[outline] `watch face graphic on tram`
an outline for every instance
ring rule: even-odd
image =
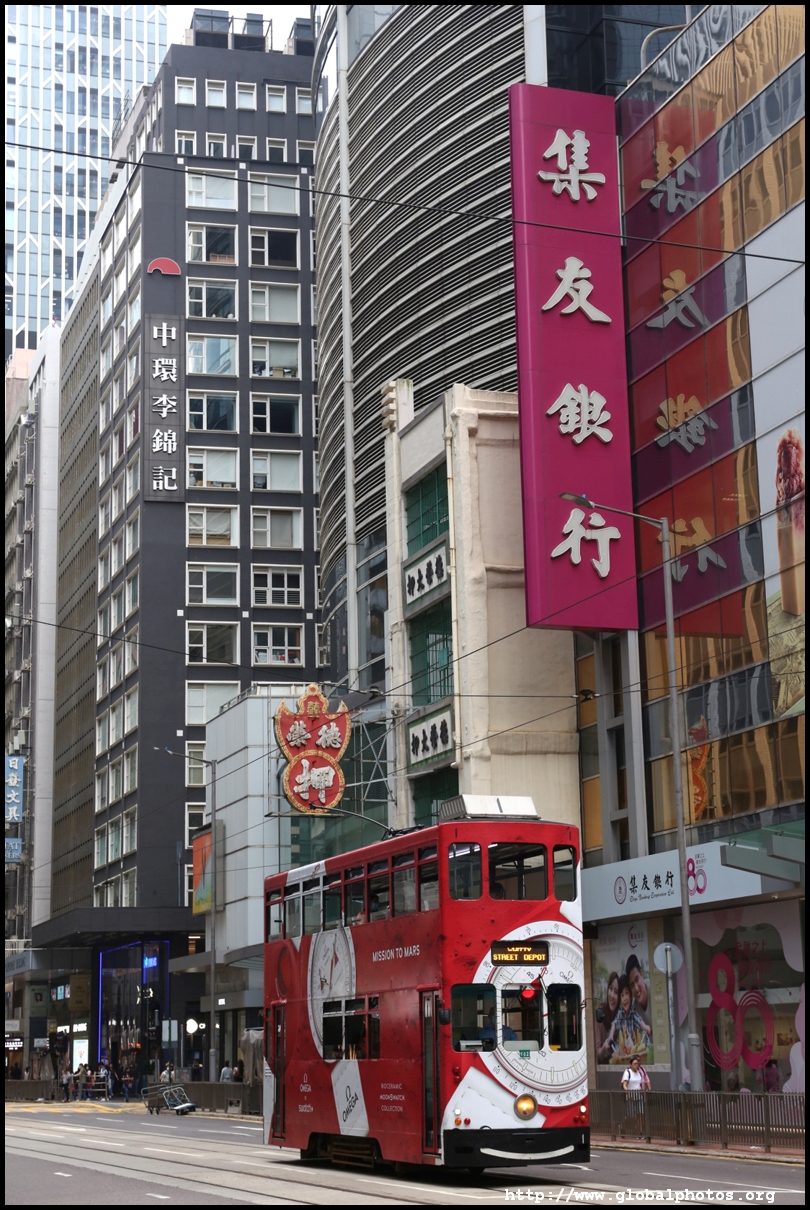
[[[354,947],[350,934],[342,926],[334,929],[314,934],[309,954],[308,971],[308,1007],[312,1036],[319,1053],[323,1055],[323,1006],[325,1001],[351,999],[355,996],[356,977]]]
[[[476,1052],[493,1077],[516,1096],[531,1092],[540,1106],[552,1108],[574,1103],[586,1094],[587,1062],[582,1017],[580,1023],[582,1047],[577,1051],[554,1050],[549,1046],[548,1025],[548,1004],[546,996],[542,997],[543,1025],[543,1048],[535,1050],[529,1046],[506,1049],[502,1033],[502,993],[525,987],[540,975],[543,986],[567,984],[578,990],[581,1002],[583,993],[584,965],[582,946],[576,930],[563,923],[543,921],[524,925],[505,936],[503,940],[535,938],[547,941],[549,945],[549,961],[545,968],[534,966],[520,967],[493,965],[488,954],[477,970],[474,981],[490,983],[496,990],[500,1042],[493,1051]]]

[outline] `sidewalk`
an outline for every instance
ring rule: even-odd
[[[609,1136],[601,1136],[591,1133],[591,1149],[640,1152],[667,1155],[671,1154],[720,1158],[744,1159],[794,1165],[804,1167],[805,1163],[805,1151],[794,1151],[775,1149],[767,1154],[762,1147],[731,1147],[724,1149],[702,1145],[673,1145],[653,1140],[649,1144],[642,1140],[631,1140],[625,1141],[611,1140]]]

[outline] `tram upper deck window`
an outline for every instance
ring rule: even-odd
[[[553,891],[556,898],[561,901],[573,901],[577,898],[576,877],[576,859],[575,850],[570,846],[555,846],[553,852]]]
[[[505,1050],[527,1050],[538,1051],[543,1048],[543,1029],[542,994],[539,989],[531,987],[504,990],[501,994],[502,1044]]]
[[[439,906],[438,865],[436,846],[429,846],[419,850],[419,867],[418,871],[419,887],[419,911],[425,911],[436,910]]]
[[[547,895],[546,850],[544,845],[516,843],[496,843],[488,846],[490,894],[492,898],[510,900],[543,900]]]
[[[341,873],[325,876],[324,881],[323,926],[325,930],[332,929],[340,926],[342,917],[341,908],[342,889],[341,882]]]
[[[487,984],[462,984],[453,986],[451,990],[452,1049],[459,1051],[493,1051],[496,1045],[496,992],[494,986]]]
[[[355,882],[347,882],[344,887],[344,922],[347,927],[366,923],[365,906],[365,883],[362,879]]]
[[[304,883],[303,910],[303,930],[305,936],[319,932],[321,928],[321,893],[319,879],[313,879]]]
[[[448,867],[450,896],[457,900],[479,899],[482,893],[481,849],[479,844],[471,842],[450,844],[448,852]]]
[[[416,868],[414,864],[414,852],[395,855],[392,863],[394,868],[392,877],[393,889],[393,916],[400,916],[411,913],[416,911]]]
[[[301,933],[301,901],[298,893],[300,889],[300,884],[286,889],[284,902],[285,924],[285,936],[289,938],[299,937]]]
[[[386,920],[390,915],[390,887],[388,871],[388,860],[370,863],[369,868],[368,890],[369,904],[369,921]]]
[[[581,1035],[581,995],[579,987],[567,984],[550,984],[546,990],[548,1013],[548,1025],[549,1045],[552,1050],[580,1050],[582,1046]]]
[[[280,888],[269,892],[267,896],[266,911],[266,938],[267,942],[280,939],[282,932],[282,893]]]

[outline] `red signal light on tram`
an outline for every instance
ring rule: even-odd
[[[529,986],[523,988],[520,994],[522,999],[528,1001],[534,999],[537,994],[536,988]]]

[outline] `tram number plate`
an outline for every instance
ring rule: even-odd
[[[493,965],[513,965],[517,966],[538,965],[548,965],[549,959],[549,946],[547,941],[539,939],[530,939],[522,941],[514,940],[496,941],[491,944],[491,961]]]

